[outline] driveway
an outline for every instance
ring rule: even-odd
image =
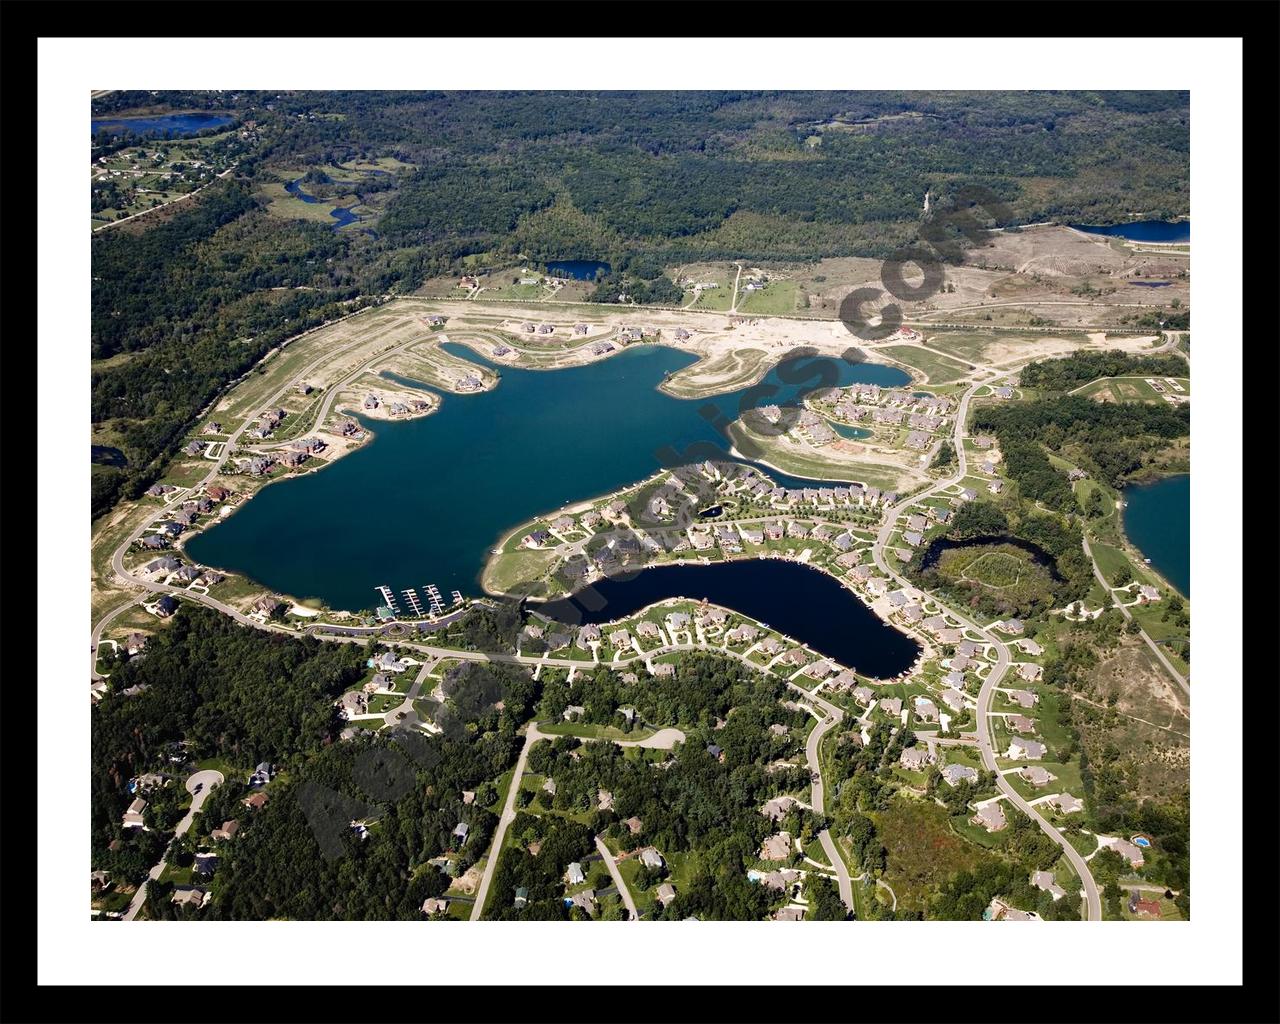
[[[601,838],[597,836],[595,840],[596,847],[612,878],[622,900],[630,915],[630,920],[639,920],[638,911],[633,898],[621,874],[616,865],[614,858]]]

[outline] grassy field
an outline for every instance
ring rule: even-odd
[[[333,225],[335,221],[331,214],[333,210],[339,207],[351,207],[360,201],[356,195],[349,195],[322,202],[309,203],[296,196],[289,193],[283,183],[270,182],[262,185],[260,192],[268,201],[268,212],[273,216],[288,219],[313,221]]]
[[[1174,378],[1152,377],[1165,388],[1163,395],[1146,382],[1146,378],[1135,376],[1100,378],[1071,393],[1081,396],[1093,398],[1103,401],[1125,402],[1129,401],[1162,402],[1165,394],[1180,397],[1189,397],[1191,392],[1190,378]],[[1184,390],[1179,391],[1167,382],[1171,379],[1176,381]]]
[[[962,378],[970,371],[968,365],[938,353],[914,346],[891,346],[878,350],[902,363],[926,373],[930,384],[948,383]]]
[[[776,315],[795,312],[797,294],[796,283],[792,280],[771,281],[761,290],[745,293],[740,288],[737,312],[743,314],[755,314]]]
[[[508,593],[519,584],[535,581],[542,578],[556,560],[555,552],[525,549],[506,552],[490,560],[486,566],[482,579],[482,585],[487,592],[498,594]]]
[[[806,478],[839,481],[858,481],[887,490],[896,490],[901,495],[913,488],[918,478],[904,467],[899,468],[891,465],[847,460],[836,461],[823,456],[821,448],[801,449],[791,446],[784,447],[780,439],[756,434],[748,429],[740,422],[735,422],[728,429],[731,440],[739,451],[747,451],[746,445],[752,445],[760,451],[762,459],[782,472]]]
[[[993,333],[979,333],[943,332],[927,338],[930,347],[968,362],[984,362],[986,351],[993,341]]]

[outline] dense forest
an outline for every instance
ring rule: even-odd
[[[172,215],[93,236],[92,347],[96,359],[132,354],[93,370],[93,423],[107,425],[128,463],[93,469],[93,516],[150,484],[201,407],[282,339],[353,308],[338,303],[411,290],[470,255],[495,266],[520,254],[530,259],[597,258],[609,261],[616,276],[600,284],[595,300],[671,303],[677,296],[660,268],[692,259],[806,260],[827,255],[885,256],[916,237],[925,189],[942,205],[963,186],[982,185],[1008,206],[1012,224],[1055,219],[1106,223],[1138,209],[1160,218],[1188,213],[1188,98],[1186,93],[645,92],[283,92],[119,91],[93,100],[94,115],[200,109],[230,111],[255,129],[254,147],[241,157],[235,177]],[[368,185],[382,194],[377,237],[272,217],[256,194],[283,169],[322,169],[354,158],[393,157],[411,166]]]
[[[220,755],[248,765],[263,760],[278,762],[319,749],[334,733],[334,699],[362,675],[365,653],[359,646],[290,638],[242,627],[212,609],[184,604],[165,629],[152,638],[145,653],[112,669],[112,685],[118,695],[94,706],[91,714],[92,816],[95,847],[105,846],[118,832],[121,815],[131,798],[124,786],[134,775],[166,768],[168,756],[179,748],[193,761]],[[123,696],[124,689],[142,688],[135,696]]]
[[[1130,376],[1185,377],[1189,369],[1186,361],[1176,356],[1168,355],[1138,355],[1116,350],[1103,351],[1076,351],[1063,358],[1036,361],[1028,364],[1020,371],[1019,380],[1022,387],[1050,391],[1068,391],[1103,377]]]
[[[977,406],[973,413],[972,430],[994,434],[999,440],[1009,477],[1017,482],[1021,495],[1062,512],[1075,511],[1076,501],[1065,473],[1051,465],[1046,452],[1059,453],[1112,487],[1121,487],[1129,476],[1148,465],[1154,455],[1189,434],[1190,404],[1171,406],[1165,403],[1101,403],[1085,397],[1064,395],[1030,402]]]

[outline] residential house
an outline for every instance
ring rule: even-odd
[[[1066,792],[1062,792],[1045,801],[1064,815],[1083,811],[1083,801]]]
[[[893,698],[881,698],[878,703],[881,710],[892,716],[896,717],[901,714],[902,706],[902,699],[895,697]]]
[[[964,780],[972,783],[976,783],[978,779],[978,771],[970,766],[958,764],[949,764],[941,770],[942,778],[950,785],[954,787]]]
[[[171,902],[176,905],[192,907],[198,909],[202,907],[208,902],[210,895],[207,891],[198,887],[188,886],[177,886],[171,897]]]
[[[798,802],[794,797],[784,795],[767,801],[761,808],[761,813],[774,822],[781,821]]]
[[[952,688],[946,688],[941,695],[941,700],[953,711],[957,713],[963,712],[967,706],[962,691]]]
[[[566,875],[567,885],[573,885],[582,884],[585,880],[585,875],[583,871],[581,863],[576,861],[569,863],[567,870]]]
[[[1136,869],[1142,867],[1144,863],[1144,856],[1141,849],[1134,844],[1126,840],[1118,838],[1098,836],[1100,845],[1108,846],[1127,860],[1132,868]]]
[[[664,882],[655,891],[655,900],[665,909],[676,896],[676,890],[672,884]]]
[[[220,828],[213,830],[210,834],[212,839],[219,841],[227,841],[233,838],[239,829],[239,823],[237,819],[230,819],[223,822]]]
[[[665,865],[665,861],[659,852],[652,846],[648,846],[639,851],[639,859],[644,866],[654,869],[662,869]]]
[[[443,914],[447,912],[449,904],[449,900],[444,898],[434,897],[429,897],[422,903],[421,912],[428,917],[438,914]]]
[[[761,846],[760,859],[770,861],[785,861],[791,856],[792,842],[790,834],[785,832],[781,832],[768,837]]]
[[[900,756],[900,764],[908,770],[921,771],[936,760],[935,755],[931,754],[926,747],[915,746],[904,748]]]
[[[590,889],[586,889],[566,899],[565,904],[578,907],[588,914],[593,914],[595,910],[597,901],[594,890]]]
[[[1042,767],[1037,765],[1028,765],[1019,772],[1020,777],[1025,781],[1030,784],[1037,787],[1045,785],[1057,778]]]
[[[752,642],[758,634],[758,630],[755,627],[748,624],[743,624],[729,631],[725,635],[726,642],[732,645]]]
[[[939,710],[933,702],[926,697],[918,696],[914,700],[914,709],[916,717],[923,722],[936,723],[939,719]]]
[[[989,832],[996,832],[1006,827],[1007,822],[999,800],[987,804],[978,810],[974,817],[969,820],[973,823],[982,825]]]
[[[1039,870],[1032,873],[1031,878],[1031,884],[1036,888],[1050,893],[1055,901],[1065,895],[1065,891],[1056,882],[1052,872]]]
[[[1141,898],[1139,892],[1135,890],[1130,893],[1128,908],[1131,914],[1142,917],[1158,918],[1162,917],[1162,909],[1159,900],[1149,900]]]
[[[145,828],[144,813],[148,803],[144,798],[136,797],[123,814],[122,821],[122,828]]]
[[[1013,702],[1024,708],[1032,708],[1038,703],[1038,695],[1032,692],[1023,690],[1008,690],[1007,697]]]
[[[1043,758],[1046,752],[1045,745],[1037,741],[1022,737],[1015,736],[1010,738],[1010,746],[1005,755],[1007,758],[1014,759],[1038,760]]]

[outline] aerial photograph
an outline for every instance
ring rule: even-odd
[[[91,435],[89,836],[90,916],[96,922],[199,921],[626,922],[797,922],[1191,922],[1191,92],[1182,90],[99,90],[83,97],[90,174],[88,226],[65,196],[90,251]]]

